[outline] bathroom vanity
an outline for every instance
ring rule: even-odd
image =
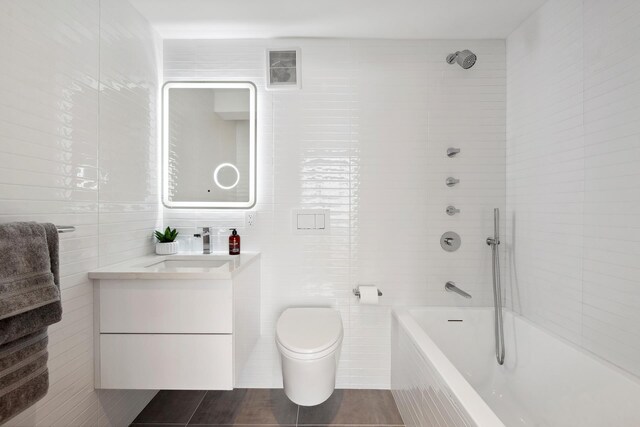
[[[219,255],[181,255],[144,257],[89,273],[89,277],[94,280],[95,332],[95,389],[232,389],[260,333],[260,257],[258,253],[245,253],[239,256]]]

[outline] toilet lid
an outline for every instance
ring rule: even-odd
[[[335,310],[328,308],[291,308],[284,311],[277,322],[276,331],[276,338],[281,345],[293,352],[307,354],[320,352],[330,347],[342,338],[343,329],[340,314]]]

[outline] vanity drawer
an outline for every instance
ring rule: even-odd
[[[100,334],[100,389],[163,389],[228,390],[233,388],[233,347],[231,335],[204,335],[126,334]]]
[[[200,334],[224,334],[232,332],[232,286],[230,280],[101,280],[98,287],[97,303],[99,307],[100,333],[151,333]]]

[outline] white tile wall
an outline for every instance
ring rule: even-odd
[[[583,116],[582,0],[550,1],[509,37],[507,47],[508,68],[507,91],[508,95],[507,168],[507,225],[510,277],[508,298],[512,299],[513,306],[526,316],[578,343],[581,331],[582,246],[583,242],[582,218],[584,191],[583,163],[584,159]]]
[[[506,78],[504,41],[275,40],[271,41],[235,40],[214,41],[164,40],[164,80],[252,80],[258,87],[258,197],[255,225],[248,229],[242,213],[164,209],[164,223],[193,233],[195,226],[240,227],[243,250],[262,251],[262,338],[241,381],[241,386],[274,387],[282,385],[278,355],[274,342],[275,323],[282,310],[293,305],[331,305],[341,311],[346,331],[337,383],[341,387],[390,387],[390,306],[395,304],[484,305],[491,303],[490,251],[483,240],[492,232],[492,208],[505,206],[505,144]],[[265,51],[266,47],[302,47],[302,91],[265,91]],[[294,236],[291,231],[291,210],[299,208],[332,209],[330,236]],[[374,283],[384,292],[380,306],[360,306],[350,290],[359,283]],[[479,55],[478,65],[468,71],[445,63],[446,54],[467,47]],[[446,230],[458,231],[464,240],[461,251],[447,254],[439,246],[439,236]],[[442,291],[446,280],[455,280],[475,297],[470,302]],[[459,158],[449,159],[445,154],[449,145],[463,148]],[[460,187],[447,188],[444,183],[449,174],[461,178]],[[463,210],[461,215],[449,218],[444,209],[451,203]]]
[[[155,118],[156,114],[157,66],[154,48],[156,39],[149,26],[126,1],[70,0],[1,0],[0,5],[0,145],[3,161],[0,167],[0,221],[31,220],[77,226],[77,232],[61,236],[61,258],[63,321],[49,328],[49,365],[51,386],[48,395],[35,405],[12,420],[6,425],[24,426],[127,425],[153,396],[153,392],[118,392],[96,393],[93,388],[93,307],[92,286],[86,274],[91,268],[151,251],[150,231],[161,217],[157,203]]]
[[[107,265],[154,252],[154,240],[151,234],[161,218],[161,209],[158,170],[159,161],[157,123],[159,103],[158,99],[159,75],[161,67],[161,40],[134,8],[125,0],[101,1],[101,27],[100,60],[99,151],[100,185],[99,189],[100,211],[100,265]]]
[[[640,272],[637,261],[640,248],[637,217],[640,212],[639,172],[640,168],[640,82],[637,71],[640,59],[630,53],[640,39],[640,24],[636,18],[640,12],[640,3],[634,0],[550,0],[509,37],[507,43],[508,78],[507,189],[510,301],[514,308],[533,320],[636,375],[640,375],[640,337],[638,333],[640,298]]]

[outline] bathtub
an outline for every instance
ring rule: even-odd
[[[409,426],[477,426],[481,427],[520,426],[599,427],[640,427],[640,383],[637,378],[542,330],[527,320],[508,311],[503,312],[506,354],[504,366],[499,366],[494,357],[493,308],[444,308],[406,308],[394,310],[392,322],[392,363],[391,380],[392,392],[405,422]]]

